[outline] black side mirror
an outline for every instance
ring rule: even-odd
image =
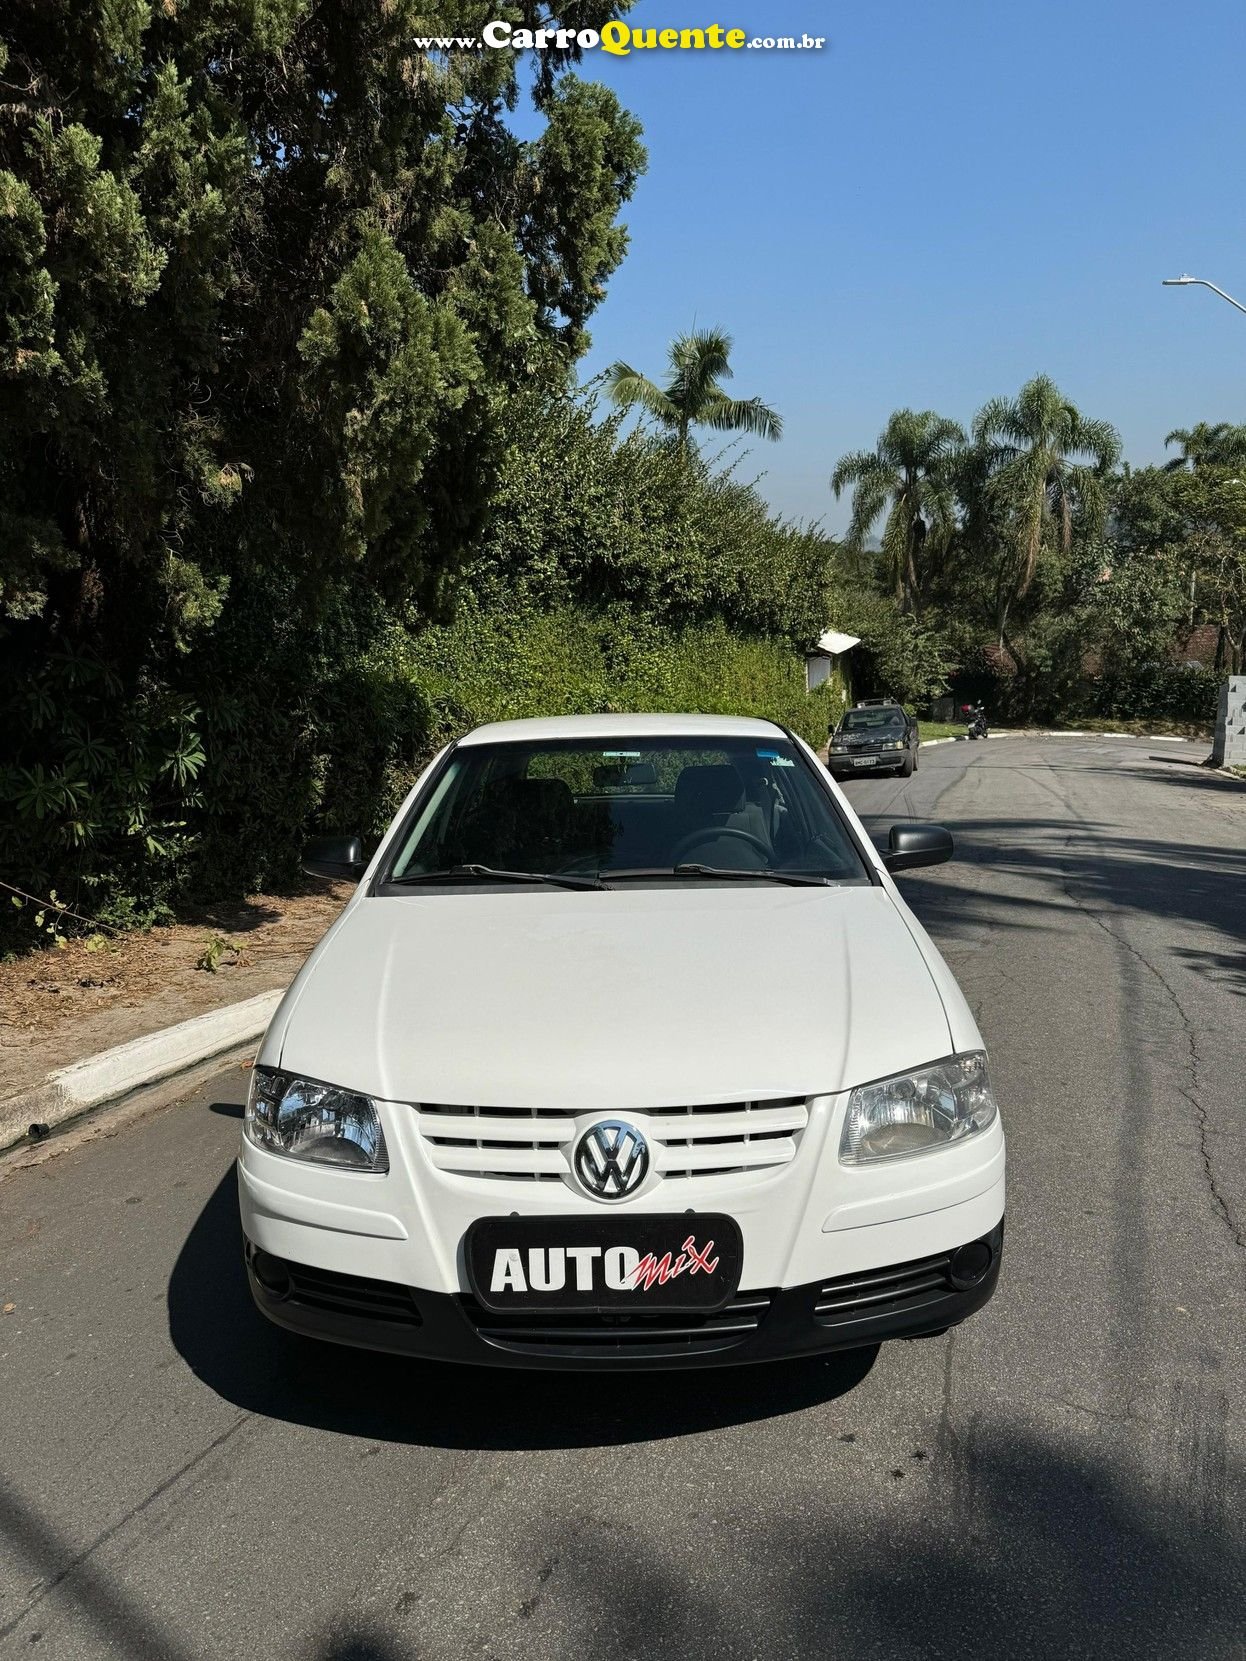
[[[889,834],[888,851],[883,854],[883,860],[888,871],[893,872],[946,862],[953,857],[954,845],[951,833],[942,826],[926,823],[906,823],[892,826]]]
[[[328,879],[358,881],[366,867],[360,837],[339,836],[314,839],[305,848],[301,862],[302,870],[309,875]]]

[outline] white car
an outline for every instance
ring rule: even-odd
[[[283,998],[260,1049],[247,1105],[238,1179],[250,1285],[259,1308],[282,1326],[335,1341],[418,1356],[528,1367],[673,1367],[733,1363],[834,1350],[943,1330],[985,1304],[998,1280],[1003,1235],[1005,1144],[979,1032],[952,975],[895,888],[890,871],[950,858],[952,838],[939,826],[898,825],[880,854],[808,745],[773,722],[730,717],[613,715],[509,722],[480,728],[442,752],[418,782],[365,870],[357,840],[340,838],[308,850],[309,871],[360,877],[356,891]]]

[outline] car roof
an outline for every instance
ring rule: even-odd
[[[463,746],[504,742],[536,742],[564,739],[601,740],[679,738],[736,738],[769,740],[786,736],[778,723],[757,718],[700,714],[649,714],[602,714],[525,719],[487,724],[472,731],[460,741]]]

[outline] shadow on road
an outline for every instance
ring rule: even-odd
[[[1134,1478],[1127,1459],[1111,1456],[1093,1439],[1072,1450],[1028,1429],[971,1430],[938,1452],[918,1482],[877,1497],[874,1515],[855,1505],[850,1524],[810,1496],[789,1515],[758,1526],[748,1518],[726,1518],[685,1544],[645,1539],[603,1517],[553,1535],[535,1519],[525,1557],[558,1565],[546,1594],[564,1617],[573,1610],[580,1626],[575,1644],[558,1650],[594,1661],[633,1655],[689,1661],[724,1656],[827,1657],[1108,1657],[1240,1657],[1244,1578],[1241,1539],[1225,1497],[1225,1469],[1216,1471],[1220,1486],[1160,1493]]]
[[[372,1633],[355,1633],[332,1642],[327,1650],[315,1652],[314,1661],[417,1661],[422,1652],[416,1645],[409,1648],[399,1646],[380,1634]]]
[[[1150,762],[1198,768],[1206,768],[1209,759],[1201,756],[1196,759],[1192,756],[1160,754],[1150,754],[1145,758]]]
[[[1207,979],[1239,995],[1246,995],[1246,949],[1230,952],[1216,952],[1179,948],[1175,954],[1197,972],[1205,975]]]
[[[880,1494],[863,1442],[845,1456],[862,1458],[860,1487],[871,1503],[853,1506],[849,1518],[807,1488],[789,1514],[768,1506],[713,1518],[688,1515],[682,1532],[647,1535],[601,1506],[558,1526],[538,1514],[508,1548],[506,1567],[515,1578],[516,1618],[497,1631],[498,1653],[598,1661],[641,1655],[653,1661],[710,1661],[765,1655],[792,1661],[917,1656],[973,1661],[1006,1656],[1197,1657],[1204,1661],[1239,1658],[1246,1567],[1230,1498],[1240,1476],[1224,1464],[1182,1472],[1179,1459],[1163,1491],[1142,1482],[1124,1459],[1091,1437],[1076,1451],[1027,1428],[977,1429],[973,1420],[963,1438],[948,1436],[924,1468]],[[36,1643],[47,1596],[131,1661],[194,1661],[202,1652],[116,1575],[73,1546],[25,1503],[0,1494],[0,1526],[18,1557],[44,1586],[2,1631]],[[394,1630],[402,1618],[345,1616],[353,1601],[345,1586],[340,1630],[284,1652],[301,1661],[414,1661],[430,1653],[421,1637]],[[536,1595],[517,1602],[530,1581]]]
[[[192,1371],[215,1392],[249,1412],[374,1440],[463,1449],[532,1449],[582,1447],[659,1440],[801,1411],[848,1393],[870,1372],[878,1347],[825,1358],[713,1371],[711,1388],[686,1376],[673,1388],[670,1373],[560,1375],[430,1363],[371,1353],[362,1368],[360,1352],[296,1337],[272,1326],[254,1307],[245,1276],[235,1174],[231,1167],[200,1214],[175,1263],[167,1293],[171,1340]]]
[[[792,1661],[915,1656],[997,1661],[998,1657],[1198,1658],[1209,1661],[1240,1657],[1246,1569],[1233,1503],[1242,1475],[1205,1447],[1175,1451],[1168,1477],[1160,1488],[1136,1475],[1125,1447],[1090,1436],[1077,1448],[1015,1425],[983,1428],[978,1415],[958,1434],[947,1432],[925,1466],[880,1492],[866,1437],[844,1455],[862,1460],[858,1486],[868,1502],[842,1517],[833,1502],[805,1486],[788,1513],[769,1505],[714,1517],[690,1512],[681,1531],[642,1532],[601,1505],[556,1526],[541,1514],[509,1542],[505,1566],[514,1579],[517,1617],[497,1631],[498,1653],[595,1661],[642,1655],[649,1661],[711,1661],[765,1655]],[[0,1490],[0,1532],[38,1583],[25,1607],[0,1628],[0,1638],[21,1632],[24,1650],[42,1637],[44,1603],[82,1624],[130,1661],[195,1661],[203,1652],[125,1582],[45,1521],[36,1507]],[[394,1630],[395,1615],[361,1619],[346,1614],[361,1588],[343,1586],[341,1627],[286,1652],[299,1661],[416,1661],[430,1653],[421,1637]]]
[[[1038,929],[1058,927],[1054,913],[1074,905],[1108,916],[1118,912],[1188,925],[1239,941],[1246,935],[1246,847],[1199,845],[1125,834],[1110,826],[1071,819],[1026,819],[1013,822],[989,819],[955,821],[957,861],[935,874],[899,877],[901,892],[939,944],[945,945],[983,927]]]

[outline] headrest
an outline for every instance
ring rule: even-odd
[[[704,817],[732,812],[740,806],[744,791],[742,776],[732,764],[690,765],[682,770],[676,782],[675,803],[680,812],[689,816]]]

